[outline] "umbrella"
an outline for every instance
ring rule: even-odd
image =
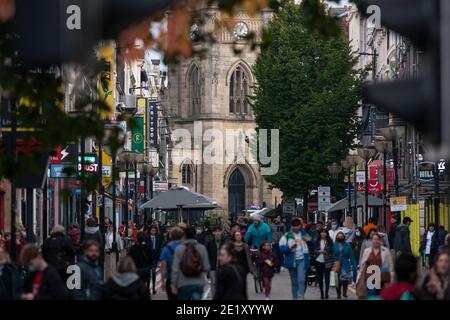
[[[331,206],[331,207],[326,210],[328,212],[333,212],[343,210],[348,208],[348,197],[338,201]],[[369,207],[379,207],[383,206],[383,200],[379,198],[369,195],[368,198],[368,203]],[[358,194],[357,197],[357,206],[362,208],[365,204],[365,196],[362,194]],[[353,206],[354,200],[352,197],[351,202],[351,206]]]
[[[158,196],[140,206],[140,209],[144,209],[148,208],[164,210],[190,209],[197,209],[204,210],[218,208],[220,207],[215,200],[199,193],[193,192],[188,189],[184,187],[176,187],[162,193]]]

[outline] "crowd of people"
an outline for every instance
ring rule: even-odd
[[[284,268],[289,273],[292,300],[305,299],[308,283],[307,279],[312,274],[320,290],[320,299],[329,299],[331,283],[335,286],[337,299],[347,299],[349,287],[354,288],[359,299],[450,299],[450,261],[449,257],[450,235],[442,228],[429,223],[420,247],[422,259],[418,259],[412,255],[409,226],[414,222],[407,216],[399,223],[394,217],[389,230],[377,225],[372,218],[363,228],[355,226],[351,217],[346,217],[342,224],[336,220],[306,224],[302,219],[295,217],[288,222],[277,216],[269,223],[256,214],[249,219],[241,216],[240,220],[188,225],[184,223],[169,227],[155,221],[151,225],[138,227],[132,222],[115,229],[110,218],[104,221],[105,235],[101,232],[96,218],[87,219],[83,240],[79,225],[75,224],[68,230],[58,224],[54,226],[49,237],[39,246],[35,243],[26,243],[24,229],[17,227],[15,261],[10,260],[11,238],[3,234],[0,239],[0,300],[20,299],[25,300],[73,299],[78,300],[148,300],[160,289],[166,293],[169,300],[200,300],[205,298],[208,282],[213,300],[248,300],[247,281],[250,275],[262,285],[265,299],[271,299],[272,279]],[[79,283],[71,277],[72,266],[77,266],[80,271]],[[114,272],[106,274],[107,262],[114,264]],[[426,273],[421,273],[420,260]],[[160,283],[156,280],[159,271]]]

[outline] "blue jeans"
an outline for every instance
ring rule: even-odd
[[[293,300],[304,299],[305,287],[305,276],[306,278],[305,272],[306,272],[305,268],[305,264],[304,260],[297,260],[296,263],[296,267],[294,268],[289,268],[289,272],[291,283],[292,294]]]
[[[179,288],[178,291],[177,299],[180,300],[200,300],[202,299],[203,291],[203,285],[187,285],[189,286],[184,286]]]

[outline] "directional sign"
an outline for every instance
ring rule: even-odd
[[[331,190],[329,186],[325,186],[327,187],[318,187],[318,209],[321,211],[325,211],[330,207],[331,203]]]

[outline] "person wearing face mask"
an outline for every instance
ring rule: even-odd
[[[21,259],[28,268],[29,273],[24,285],[24,290],[20,297],[23,300],[62,300],[66,299],[66,292],[65,287],[56,269],[47,263],[44,259],[38,247],[32,244],[28,244],[23,249],[21,253]]]
[[[348,285],[351,280],[356,281],[357,264],[355,259],[351,248],[349,244],[345,242],[345,236],[343,232],[338,232],[336,236],[336,242],[334,243],[333,250],[334,255],[335,263],[332,269],[335,272],[336,276],[335,282],[337,294],[337,298],[341,300],[341,290],[343,298],[347,298],[347,293]]]
[[[339,226],[336,219],[333,219],[331,222],[330,230],[328,231],[331,239],[334,243],[336,240],[336,235],[341,231],[337,230],[339,229]]]
[[[20,275],[19,270],[15,264],[11,263],[8,254],[4,248],[0,247],[0,301],[10,300],[14,300],[19,299],[20,295],[20,291],[22,286],[22,281]]]
[[[100,248],[99,243],[94,240],[90,240],[84,243],[84,254],[80,258],[77,265],[80,269],[81,277],[81,288],[72,290],[71,291],[72,298],[76,300],[100,300],[103,295],[103,267],[99,264]]]

